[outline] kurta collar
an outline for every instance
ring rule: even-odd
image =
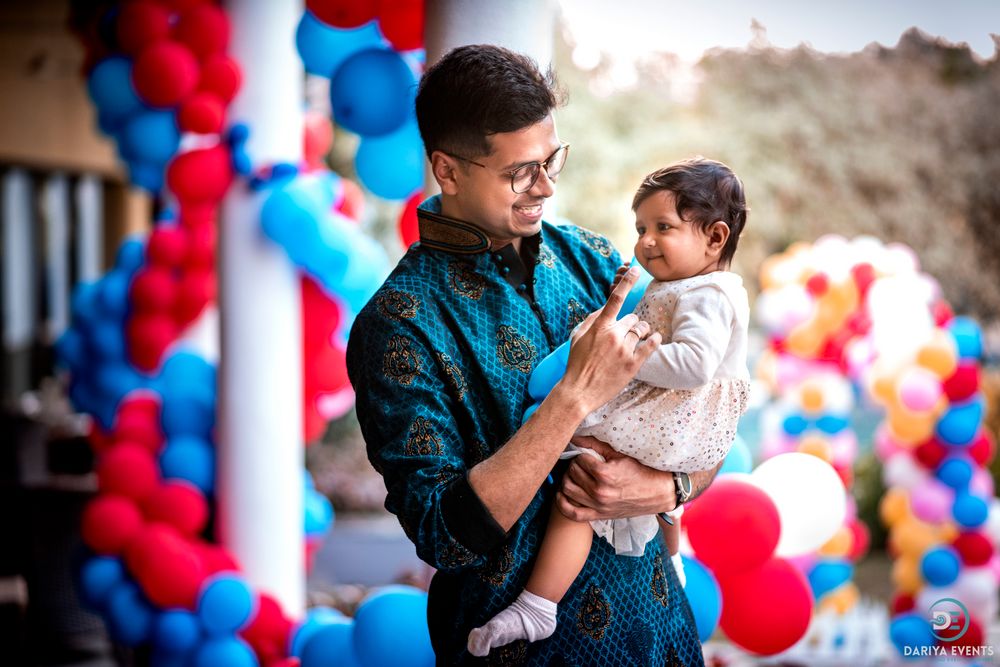
[[[466,255],[474,255],[489,251],[492,246],[491,240],[476,225],[441,214],[440,195],[435,195],[421,204],[417,211],[420,242],[422,246],[451,253]]]

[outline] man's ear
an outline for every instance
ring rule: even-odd
[[[458,165],[455,160],[441,151],[433,151],[430,157],[432,172],[443,194],[453,196],[458,193],[457,174]]]
[[[706,233],[708,240],[707,252],[714,257],[718,257],[721,253],[727,242],[730,234],[730,230],[727,224],[721,220],[717,220],[707,228]]]

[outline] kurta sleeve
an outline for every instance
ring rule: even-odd
[[[507,536],[469,485],[463,443],[449,390],[423,333],[409,322],[403,323],[368,315],[357,319],[350,335],[347,358],[349,376],[356,393],[357,412],[369,459],[384,479],[387,490],[385,508],[396,516],[423,561],[441,570],[457,570],[481,564],[487,553]]]
[[[678,297],[673,319],[673,329],[671,341],[659,346],[641,367],[635,378],[651,385],[671,389],[692,389],[708,383],[715,375],[723,360],[731,335],[736,315],[728,296],[717,286],[709,284],[688,291]]]

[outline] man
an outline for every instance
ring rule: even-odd
[[[542,221],[543,207],[566,160],[569,147],[559,141],[551,111],[560,103],[551,74],[543,77],[532,60],[498,47],[481,45],[456,48],[425,73],[415,101],[421,133],[441,195],[424,202],[419,213],[420,243],[413,246],[354,322],[347,354],[349,376],[357,392],[357,409],[370,460],[386,481],[388,510],[397,515],[421,558],[438,569],[430,587],[428,616],[433,645],[440,665],[478,661],[465,650],[469,632],[509,604],[524,586],[552,504],[577,521],[653,514],[674,509],[679,498],[672,473],[649,469],[590,438],[573,441],[606,454],[607,462],[578,456],[555,486],[545,482],[581,419],[624,388],[661,339],[633,314],[615,319],[637,275],[628,273],[604,304],[621,259],[605,238],[571,225],[554,226]],[[620,558],[609,544],[596,539],[587,564],[559,607],[558,629],[551,638],[529,644],[522,640],[492,650],[487,663],[595,665],[702,664],[701,650],[688,604],[659,542],[651,543],[641,558]],[[580,321],[564,376],[524,425],[528,378],[535,365],[565,339]],[[714,471],[690,475],[695,494],[709,485]]]

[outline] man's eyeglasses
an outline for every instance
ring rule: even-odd
[[[525,193],[533,187],[539,177],[541,169],[544,168],[548,177],[553,180],[558,176],[565,164],[568,155],[569,143],[564,143],[544,161],[527,163],[510,172],[505,172],[509,177],[512,191],[517,194]],[[450,156],[477,166],[489,169],[486,165],[464,157],[450,153],[445,153]]]

